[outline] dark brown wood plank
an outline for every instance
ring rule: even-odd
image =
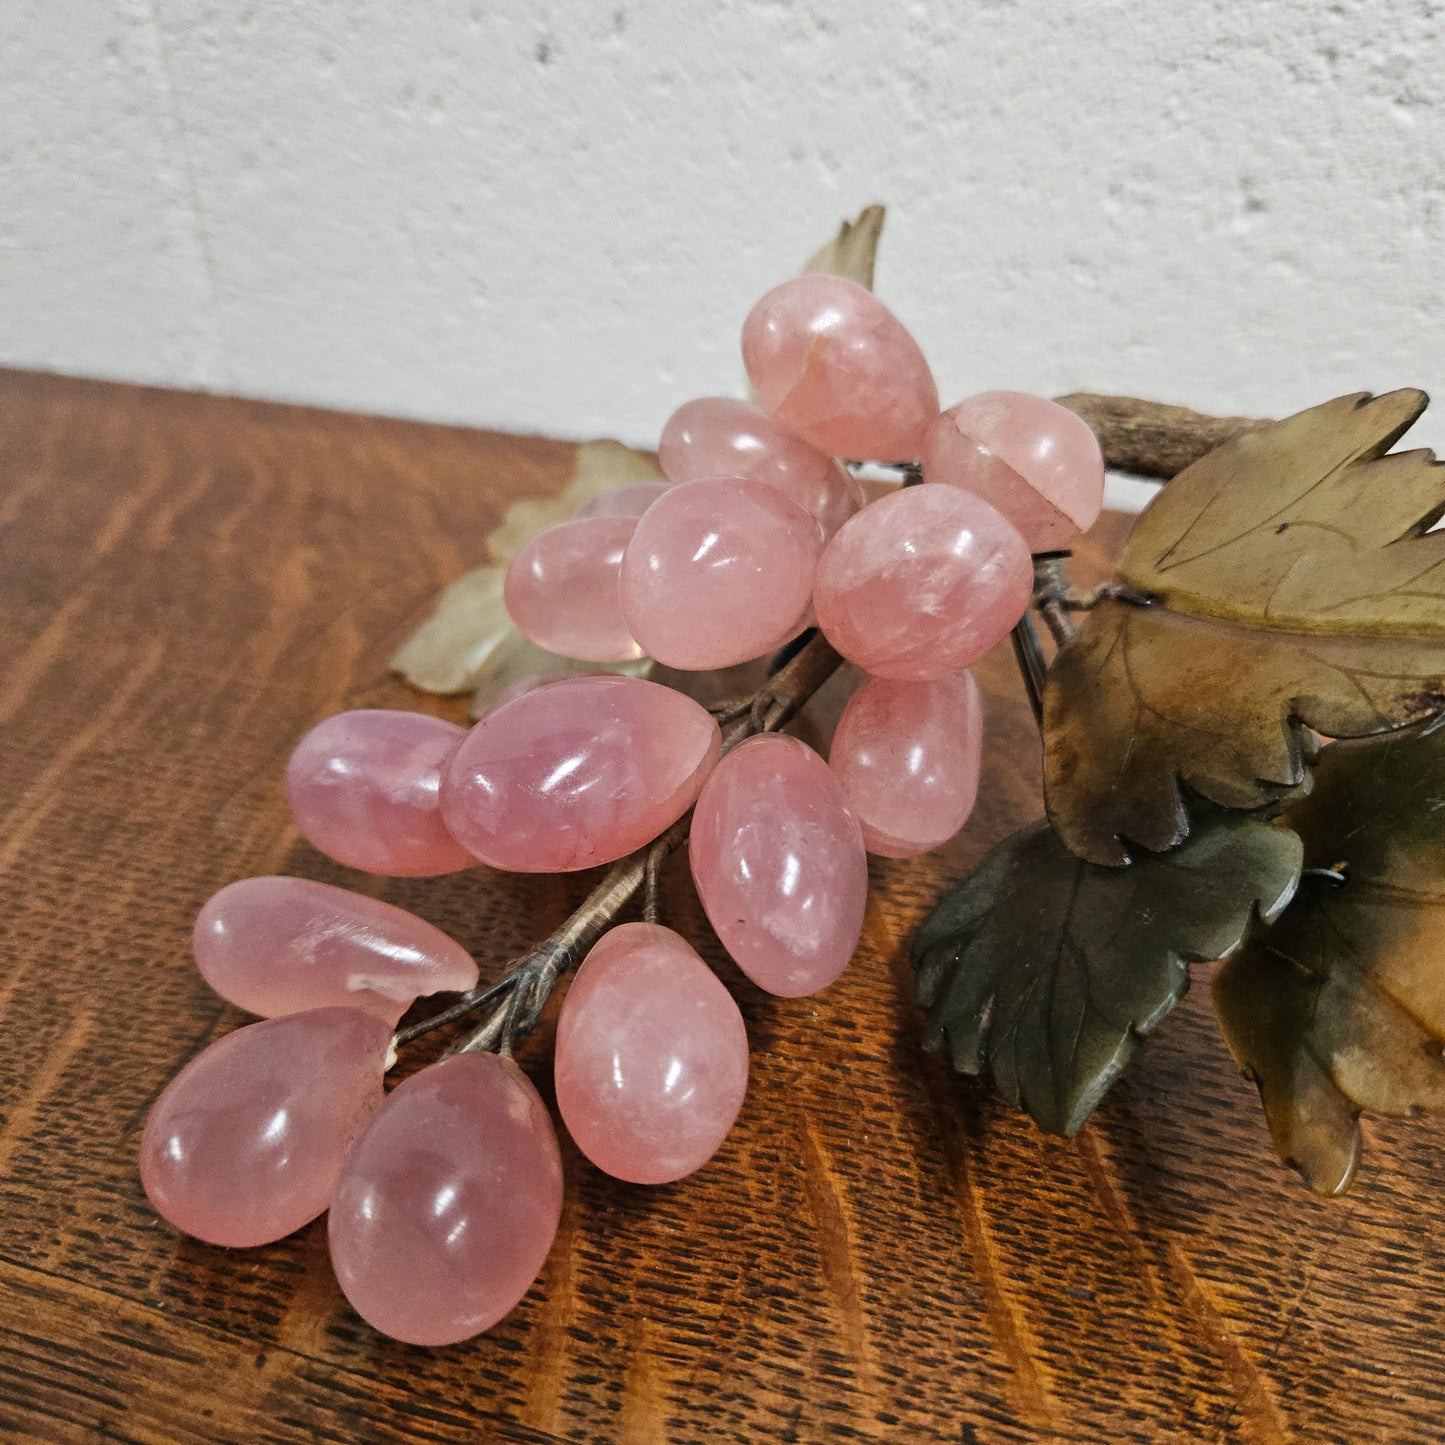
[[[931,859],[877,864],[863,948],[845,981],[818,998],[791,1002],[761,996],[721,957],[673,860],[665,909],[738,991],[755,1045],[753,1085],[738,1128],[720,1157],[695,1179],[650,1192],[605,1180],[568,1148],[569,1193],[562,1234],[541,1282],[510,1320],[473,1344],[431,1353],[380,1339],[348,1313],[329,1275],[321,1227],[264,1250],[226,1253],[177,1239],[145,1206],[133,1160],[147,1105],[180,1062],[241,1017],[211,997],[188,961],[189,922],[208,893],[239,875],[280,870],[361,886],[420,911],[496,962],[553,926],[584,882],[475,875],[426,882],[359,880],[299,843],[281,801],[280,772],[289,746],[318,717],[347,705],[400,705],[459,715],[388,678],[384,660],[446,580],[475,558],[507,498],[560,485],[569,449],[556,443],[133,388],[0,372],[0,1028],[0,1438],[43,1441],[851,1440],[1432,1441],[1441,1437],[1445,1155],[1430,1124],[1370,1126],[1370,1151],[1354,1195],[1340,1204],[1315,1201],[1273,1162],[1252,1090],[1231,1068],[1199,986],[1076,1141],[1053,1140],[920,1053],[905,956],[909,934],[945,881],[1038,810],[1036,740],[1006,651],[984,665],[991,743],[982,805],[960,841]],[[522,1056],[545,1093],[550,1073],[545,1029]],[[1116,546],[1120,523],[1105,519],[1095,541]]]

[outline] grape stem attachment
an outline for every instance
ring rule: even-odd
[[[483,1009],[487,1016],[450,1051],[456,1053],[494,1050],[509,1056],[515,1044],[533,1030],[561,976],[572,969],[640,891],[647,921],[656,921],[658,871],[665,857],[686,843],[691,814],[685,815],[645,847],[614,863],[571,916],[541,944],[509,964],[497,981],[461,994],[451,1006],[394,1033],[391,1056],[413,1040]],[[1211,417],[1184,409],[1130,398],[1075,394],[1058,399],[1089,422],[1099,438],[1106,465],[1148,476],[1169,477],[1229,437],[1262,424],[1251,419]],[[806,633],[775,658],[770,675],[755,694],[714,704],[708,709],[726,730],[721,749],[723,755],[751,736],[783,728],[843,663],[841,656],[819,632]],[[1045,622],[1057,646],[1063,647],[1077,632],[1069,613],[1090,608],[1109,598],[1146,606],[1151,599],[1116,583],[1081,594],[1068,587],[1064,566],[1069,553],[1045,553],[1035,558],[1035,586],[1031,606]],[[1040,718],[1047,666],[1030,613],[1013,630],[1013,647],[1036,718]],[[922,481],[919,469],[899,468],[903,486]]]
[[[1048,667],[1030,614],[1027,610],[1012,630],[1011,638],[1016,661],[1036,723],[1041,723],[1043,714],[1043,689]]]
[[[509,1056],[514,1045],[534,1028],[561,975],[573,968],[637,893],[644,893],[644,912],[655,921],[657,872],[663,860],[686,841],[691,814],[677,821],[649,845],[614,863],[570,918],[532,951],[511,963],[497,982],[462,995],[447,1009],[395,1033],[392,1053],[418,1037],[483,1008],[490,1010],[484,1020],[451,1051],[455,1053],[496,1050]],[[712,710],[732,724],[720,747],[724,755],[752,735],[781,729],[833,674],[843,659],[821,634],[816,634],[753,695]]]

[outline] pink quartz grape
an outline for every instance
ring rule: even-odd
[[[350,867],[388,876],[436,876],[471,866],[475,862],[445,828],[439,808],[440,774],[465,734],[461,727],[425,714],[394,710],[365,709],[345,712],[326,719],[305,735],[292,754],[286,770],[286,787],[294,819],[306,839],[326,855]]]
[[[721,747],[718,725],[702,706],[676,691],[648,681],[616,676],[592,676],[559,681],[527,693],[484,716],[465,738],[442,783],[442,808],[450,830],[477,858],[497,868],[518,872],[559,872],[591,867],[620,858],[655,838],[691,806]]]
[[[809,513],[774,486],[754,481],[710,480],[674,487],[644,514],[622,561],[621,604],[630,630],[645,653],[665,665],[684,670],[710,670],[740,663],[776,649],[802,629],[807,613],[813,576],[823,539],[819,525]]]
[[[414,1345],[439,1346],[470,1338],[494,1325],[514,1308],[537,1277],[554,1240],[561,1212],[563,1179],[559,1147],[546,1107],[515,1062],[487,1052],[448,1057],[414,1075],[393,1091],[349,1153],[333,1193],[328,1224],[331,1261],[342,1290],[360,1316],[382,1333]]]
[[[925,433],[940,410],[936,385],[918,344],[894,314],[865,288],[846,278],[823,273],[795,277],[767,293],[754,307],[743,327],[742,348],[745,367],[763,408],[786,429],[820,451],[833,456],[897,463],[914,462],[920,457]]]
[[[629,631],[620,606],[618,583],[623,554],[638,524],[634,516],[595,516],[566,521],[545,529],[524,546],[509,565],[503,594],[510,617],[526,638],[553,653],[590,662],[621,662],[643,655]]]
[[[976,798],[980,773],[983,724],[980,692],[971,673],[966,672],[931,681],[915,682],[870,678],[857,689],[844,709],[833,738],[829,761],[860,824],[867,851],[885,857],[908,857],[934,849],[957,833],[969,816]]]
[[[724,397],[705,397],[686,402],[671,417],[662,431],[658,459],[671,482],[680,483],[711,479],[754,480],[776,486],[814,516],[827,539],[865,503],[861,486],[842,465],[788,433],[760,408],[747,402]]]
[[[925,481],[947,483],[986,499],[1016,527],[1033,553],[1061,548],[1094,523],[1102,507],[1105,473],[1103,457],[1095,433],[1077,414],[1050,400],[1018,392],[996,391],[976,395],[938,416],[926,436],[922,459]]]
[[[558,1023],[555,1051],[555,1082],[558,1107],[568,1131],[583,1153],[604,1172],[634,1183],[659,1184],[691,1175],[714,1155],[734,1123],[746,1092],[749,1054],[745,1023],[730,993],[684,939],[672,930],[646,922],[612,928],[590,951],[569,990]]]
[[[985,501],[950,487],[925,485],[904,488],[870,504],[842,528],[825,549],[815,578],[814,602],[820,628],[839,653],[868,673],[897,680],[931,680],[964,670],[1008,634],[1028,606],[1032,588],[1032,562],[1025,543],[1010,523]]]
[[[285,1237],[322,1213],[350,1144],[383,1098],[382,1081],[392,1030],[388,1022],[355,1008],[322,1008],[255,1023],[221,1038],[184,1067],[163,1091],[150,1111],[140,1146],[140,1173],[145,1192],[158,1213],[179,1230],[209,1243],[235,1247],[255,1246]]]
[[[575,520],[593,517],[640,517],[672,484],[668,481],[636,483],[599,493],[578,506],[572,515]]]
[[[757,985],[772,993],[789,998],[813,993],[832,983],[844,970],[858,944],[865,910],[868,878],[863,836],[835,775],[817,754],[796,738],[773,734],[749,739],[723,758],[702,790],[691,826],[689,849],[693,876],[707,917],[730,955]]]
[[[352,891],[307,879],[266,876],[238,880],[214,895],[201,910],[193,931],[195,958],[205,980],[221,997],[257,1015],[278,1016],[329,1006],[360,1008],[393,1025],[417,997],[443,991],[467,991],[478,984],[478,966],[464,948],[444,933],[408,911]]]

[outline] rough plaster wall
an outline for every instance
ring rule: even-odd
[[[1414,383],[1445,393],[1445,102],[1445,6],[1432,0],[837,0],[537,0],[397,2],[393,0],[0,0],[0,361],[563,434],[651,438],[679,400],[737,386],[736,329],[751,300],[801,260],[843,215],[876,198],[891,206],[878,287],[926,344],[947,400],[987,386],[1126,391],[1231,411],[1278,413],[1342,391]],[[1420,438],[1445,445],[1443,418],[1421,424]]]

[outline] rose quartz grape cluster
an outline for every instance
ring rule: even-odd
[[[735,726],[726,748],[714,715],[678,690],[635,678],[566,672],[518,681],[469,730],[424,714],[361,708],[324,720],[303,737],[286,767],[286,793],[300,834],[336,862],[372,873],[423,878],[475,866],[544,874],[591,868],[637,853],[691,811],[688,854],[698,897],[722,945],[758,989],[788,999],[828,988],[850,963],[863,929],[870,853],[899,859],[940,846],[965,823],[979,788],[983,703],[969,667],[1009,633],[1031,601],[1033,553],[1063,546],[1098,515],[1104,477],[1098,446],[1085,423],[1055,403],[1013,392],[984,393],[943,412],[927,361],[904,325],[866,289],[835,275],[806,275],[768,292],[745,320],[741,352],[759,404],[706,396],[681,405],[661,434],[663,480],[595,497],[518,551],[505,578],[505,602],[518,629],[546,650],[587,663],[651,658],[680,670],[715,670],[771,654],[814,627],[866,675],[843,710],[827,761],[797,738]],[[141,1178],[154,1207],[180,1230],[222,1246],[274,1241],[327,1212],[331,1260],[346,1298],[377,1330],[417,1345],[446,1345],[488,1329],[517,1305],[537,1277],[557,1232],[563,1194],[561,1151],[545,1104],[512,1057],[462,1049],[384,1091],[402,1014],[421,996],[475,990],[479,967],[460,944],[418,916],[360,892],[294,877],[253,877],[225,887],[202,908],[192,940],[200,972],[224,999],[263,1017],[210,1045],[159,1094],[141,1137]],[[632,1183],[665,1184],[702,1168],[722,1146],[746,1098],[748,1031],[734,997],[684,937],[651,921],[612,927],[584,958],[558,1018],[554,1072],[558,1110],[575,1144],[598,1168]],[[904,464],[918,481],[868,501],[845,460]]]
[[[332,1261],[346,1297],[379,1330],[415,1344],[448,1344],[486,1329],[514,1307],[536,1277],[557,1230],[562,1194],[560,1151],[546,1108],[518,1066],[494,1055],[460,1055],[426,1069],[386,1096],[382,1086],[398,1018],[421,995],[474,989],[479,968],[461,945],[416,915],[358,892],[297,877],[255,877],[226,886],[203,907],[192,935],[197,966],[220,995],[264,1019],[224,1037],[192,1061],[160,1095],[141,1138],[141,1179],[154,1207],[180,1230],[217,1245],[252,1246],[281,1238],[328,1210]],[[639,679],[576,675],[520,690],[467,730],[418,714],[361,709],[326,720],[303,738],[287,766],[287,792],[303,835],[338,861],[398,876],[445,872],[480,861],[519,871],[555,872],[606,863],[648,843],[691,807],[720,750],[719,726],[707,711],[683,694]],[[728,991],[675,933],[643,926],[611,932],[582,971],[558,1050],[559,1093],[584,1151],[624,1178],[657,1183],[696,1170],[716,1151],[741,1105],[748,1069],[746,1030]]]

